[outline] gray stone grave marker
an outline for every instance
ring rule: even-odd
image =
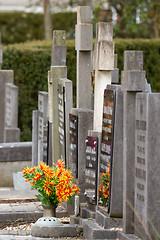
[[[38,96],[38,141],[42,141],[41,144],[39,142],[38,146],[39,158],[38,162],[42,161],[42,160],[47,163],[47,140],[48,122],[48,93],[43,91],[39,91]],[[43,155],[42,157],[40,153],[43,153]],[[42,150],[43,148],[43,152]]]
[[[111,160],[113,151],[113,144],[114,128],[114,124],[115,106],[115,91],[113,90],[109,90],[105,89],[104,94],[104,103],[103,112],[102,131],[101,152],[100,169],[101,172],[106,172],[104,171],[108,170],[108,164],[111,164]]]
[[[70,155],[69,155],[72,168],[73,169],[75,169],[72,172],[74,177],[77,178],[78,178],[78,116],[77,116],[73,114],[69,114],[69,124],[70,140]]]
[[[18,127],[18,87],[11,83],[6,83],[5,86],[5,121],[4,138],[4,142],[19,142],[20,140],[20,130]]]
[[[112,183],[111,185],[112,173],[112,164],[113,150],[113,146],[114,128],[115,108],[115,94],[116,94],[115,90],[111,90],[105,89],[104,92],[104,99],[103,112],[102,131],[101,147],[100,164],[100,173],[105,172],[109,170],[109,164],[110,166],[110,174],[109,193],[108,212],[110,211],[110,205],[111,193],[111,189]],[[100,178],[102,177],[102,174],[99,174]]]
[[[75,42],[77,53],[77,108],[86,108],[91,109],[92,107],[91,82],[91,73],[92,69],[91,60],[91,55],[93,43],[93,27],[91,23],[91,8],[88,6],[79,6],[77,12],[76,38]]]
[[[114,217],[118,218],[122,217],[123,213],[123,94],[121,90],[121,86],[119,85],[107,85],[107,89],[110,90],[115,91],[115,107],[114,128],[113,144],[112,159],[112,168],[111,185],[110,206],[110,208],[109,213],[110,217]]]
[[[61,79],[59,80],[58,89],[58,105],[59,123],[59,127],[58,125],[59,131],[59,140],[60,154],[59,158],[63,159],[65,162],[66,167],[69,167],[69,149],[69,113],[71,110],[73,104],[72,95],[72,83],[70,80],[66,79]]]
[[[143,93],[138,93],[136,97],[136,121],[135,130],[136,128],[135,137],[136,141],[135,148],[135,221],[134,219],[135,233],[143,239],[159,239],[160,227],[159,220],[160,210],[159,206],[160,196],[159,190],[160,186],[160,168],[159,163],[160,147],[159,149],[160,141],[160,107],[159,103],[160,101],[160,93],[149,93],[151,94]]]
[[[73,138],[72,142],[70,142],[70,155],[69,153],[70,158],[69,160],[71,164],[71,169],[73,174],[76,179],[75,180],[79,186],[81,190],[80,197],[80,201],[82,200],[83,202],[84,198],[85,186],[85,180],[84,182],[85,177],[86,163],[85,158],[86,160],[86,152],[85,141],[88,134],[88,130],[92,130],[93,126],[93,110],[78,108],[73,108],[71,112],[71,117],[73,115],[78,117],[74,117],[73,121],[70,121],[70,128],[70,138],[70,140],[72,136]],[[74,121],[76,120],[76,123],[78,118],[78,126],[76,131],[76,129]],[[77,152],[78,157],[76,158],[74,157]],[[78,134],[75,133],[77,130]],[[74,136],[76,136],[76,140],[75,138]]]
[[[143,71],[143,53],[140,51],[124,51],[124,71],[122,74],[122,79],[121,79],[124,98],[123,99],[123,199],[123,229],[125,233],[130,233],[130,234],[134,232],[134,226],[133,228],[134,220],[134,204],[135,182],[135,175],[134,177],[135,171],[135,111],[136,97],[136,93],[141,91],[145,91],[146,86],[145,75],[145,71]]]
[[[60,82],[59,84],[60,79],[64,78],[65,80],[67,77],[66,56],[65,31],[59,31],[55,30],[54,32],[53,30],[53,37],[52,58],[52,66],[51,66],[48,79],[49,79],[48,84],[49,88],[49,100],[50,112],[49,114],[50,124],[52,127],[52,140],[49,141],[52,145],[52,153],[53,151],[52,159],[52,163],[56,162],[61,156],[62,155],[60,143],[59,126],[60,122],[59,121],[59,108],[58,110],[59,102],[59,94],[58,89]],[[50,144],[49,147],[50,149]]]
[[[111,83],[114,84],[118,84],[119,82],[119,69],[117,67],[117,62],[118,58],[117,60],[118,56],[117,54],[114,54],[114,70],[112,72],[112,78]]]
[[[86,187],[85,191],[88,197],[89,197],[92,199],[92,203],[97,204],[97,195],[98,177],[98,137],[95,137],[87,136],[86,141],[86,164],[85,177]]]
[[[112,42],[113,28],[112,24],[108,23],[101,22],[97,24],[96,38],[95,55],[94,65],[95,71],[95,78],[94,99],[94,130],[98,131],[102,130],[102,125],[103,105],[103,100],[104,88],[105,90],[107,84],[111,84],[112,74],[113,69],[114,71],[114,43]]]
[[[5,121],[5,101],[6,83],[10,83],[14,84],[13,83],[14,74],[12,70],[0,70],[0,102],[1,106],[0,123],[0,142],[3,143],[4,141],[4,137]]]

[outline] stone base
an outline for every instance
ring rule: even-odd
[[[40,226],[36,226],[34,223],[31,227],[31,235],[37,237],[45,237],[49,238],[54,237],[77,237],[82,235],[83,231],[84,230],[80,227],[76,225],[66,224],[54,226],[44,226],[46,227]]]
[[[101,227],[97,224],[95,220],[91,220],[83,219],[80,221],[82,222],[83,230],[84,237],[87,239],[116,239],[117,237],[117,232],[119,232],[115,230],[105,229]]]
[[[95,212],[90,210],[91,209],[85,208],[81,208],[80,211],[80,215],[81,217],[86,219],[87,218],[91,218],[95,219],[96,213]]]
[[[104,215],[104,214],[97,210],[96,213],[96,220],[97,224],[104,228],[104,229],[115,228],[122,228],[123,224],[122,222],[122,218],[112,218],[108,216]]]
[[[120,240],[141,240],[141,238],[139,238],[133,234],[126,234],[123,232],[118,232],[117,234],[117,238]]]

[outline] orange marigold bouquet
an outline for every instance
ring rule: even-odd
[[[102,174],[101,183],[100,187],[99,188],[99,198],[101,199],[102,203],[103,206],[107,204],[109,199],[109,189],[110,173],[110,163],[109,166],[109,170]]]
[[[22,174],[25,179],[26,182],[30,182],[30,184],[33,188],[37,189],[39,193],[39,194],[35,196],[40,200],[41,200],[43,205],[58,205],[60,202],[69,200],[71,204],[72,197],[74,194],[78,194],[81,190],[73,183],[72,178],[71,172],[65,169],[63,160],[58,160],[56,164],[54,166],[50,167],[42,162],[40,162],[39,166],[31,168],[28,167],[23,170]]]

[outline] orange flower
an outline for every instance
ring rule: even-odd
[[[31,173],[35,171],[37,167],[33,167],[33,168],[26,167],[26,169],[25,167],[22,173],[23,175],[26,174]]]
[[[30,185],[34,188],[38,190],[40,194],[36,196],[42,201],[42,204],[53,204],[57,204],[60,202],[69,200],[72,196],[73,195],[79,193],[80,189],[76,186],[78,185],[73,184],[72,179],[73,178],[70,171],[66,170],[65,167],[63,160],[58,160],[54,167],[50,167],[45,164],[46,163],[40,162],[38,167],[28,168],[28,167],[23,170],[23,177],[27,180],[25,181],[30,182]]]
[[[40,173],[36,173],[34,178],[32,179],[36,181],[37,180],[41,178],[41,174]]]
[[[56,166],[58,166],[60,168],[64,168],[64,164],[65,165],[63,161],[64,160],[59,159],[55,165]]]
[[[54,184],[53,182],[49,180],[45,180],[44,187],[46,194],[49,195],[52,193],[52,189]]]

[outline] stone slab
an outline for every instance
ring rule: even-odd
[[[98,43],[98,70],[104,70],[108,71],[110,70],[114,70],[114,44],[115,43],[106,41],[102,41]]]
[[[107,85],[107,89],[110,90],[115,90],[116,97],[115,98],[115,106],[114,127],[113,143],[112,162],[112,171],[111,186],[110,205],[110,209],[109,213],[111,217],[119,218],[123,216],[123,164],[123,93],[120,85]]]
[[[116,239],[117,235],[117,231],[113,230],[104,229],[97,224],[95,220],[91,219],[93,220],[88,220],[82,219],[83,233],[85,238],[92,239]]]
[[[31,161],[32,155],[32,142],[20,142],[18,143],[1,143],[0,146],[0,162],[4,162],[10,161],[8,162],[17,161]]]
[[[81,217],[86,219],[91,218],[95,219],[96,213],[95,212],[90,210],[90,209],[85,208],[81,208],[80,213],[80,215]]]
[[[117,234],[117,238],[120,240],[142,240],[136,236],[137,235],[131,234],[126,234],[123,232],[118,232]]]
[[[118,84],[119,82],[119,69],[118,68],[114,68],[114,70],[112,72],[112,78],[111,83],[114,84]]]
[[[85,180],[84,182],[85,177],[86,161],[85,163],[86,154],[85,143],[86,137],[88,134],[88,130],[92,130],[93,128],[93,111],[94,110],[73,108],[71,113],[77,116],[78,116],[78,183],[81,190],[81,194],[84,194],[85,190]],[[75,169],[75,165],[72,163],[72,170],[74,171]],[[73,162],[72,161],[72,158],[71,161],[69,162]],[[71,157],[71,155],[69,156]],[[75,174],[74,175],[75,177]]]
[[[77,22],[78,24],[85,23],[90,23],[91,21],[91,7],[89,6],[78,6],[77,11]]]
[[[54,30],[53,33],[53,43],[51,57],[51,65],[54,66],[65,66],[66,64],[66,35],[65,31],[61,30]]]
[[[18,128],[5,128],[4,135],[4,142],[7,143],[16,142],[20,142],[20,129]]]
[[[76,50],[83,51],[91,51],[93,48],[93,25],[91,24],[79,24],[81,25],[76,25],[76,37],[75,41],[76,45]]]
[[[105,41],[112,41],[113,39],[113,25],[112,23],[100,22],[96,24],[98,25],[97,26],[96,31],[97,29],[98,42]]]
[[[91,83],[91,73],[92,69],[91,62],[91,51],[77,51],[77,108],[85,108],[92,109],[92,100]]]
[[[18,87],[11,83],[6,83],[5,86],[5,127],[8,128],[17,128],[18,126]]]
[[[54,227],[50,226],[44,227],[37,226],[33,224],[31,227],[31,234],[32,236],[41,237],[58,237],[75,237],[81,235],[82,230],[83,229],[77,226],[78,225],[74,225],[68,224],[58,225]]]
[[[145,82],[146,75],[145,71],[139,70],[129,70],[126,72],[124,72],[124,81],[122,87],[123,90],[125,88],[126,91],[144,91],[146,86],[146,80]]]
[[[159,218],[160,211],[159,204],[160,198],[160,194],[158,190],[156,190],[160,188],[160,168],[159,163],[160,147],[159,149],[160,141],[159,137],[160,133],[160,108],[159,104],[160,100],[160,93],[138,93],[136,100],[136,131],[135,138],[136,136],[135,155],[135,219],[134,223],[135,227],[135,234],[145,239],[156,239],[156,237],[160,231]]]
[[[104,228],[104,229],[115,228],[122,228],[122,218],[112,218],[108,216],[104,215],[104,214],[97,210],[96,213],[96,220],[97,224]]]
[[[0,143],[3,143],[4,141],[4,136],[5,120],[5,99],[6,99],[5,97],[6,93],[4,92],[6,92],[5,88],[6,90],[5,84],[7,83],[11,83],[13,84],[14,73],[13,70],[0,70],[0,102],[1,106],[0,123]]]
[[[124,54],[124,71],[132,70],[136,71],[137,70],[143,70],[143,52],[141,51],[125,51]]]

